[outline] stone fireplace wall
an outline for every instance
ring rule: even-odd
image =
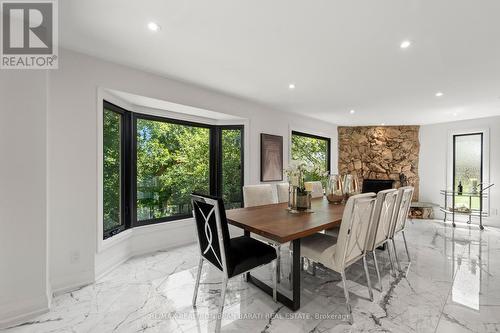
[[[415,186],[414,200],[418,200],[419,194],[419,178],[418,174],[419,152],[420,145],[419,140],[419,126],[362,126],[358,127],[338,127],[339,147],[339,161],[338,169],[341,174],[351,173],[357,175],[361,183],[363,179],[390,179],[395,181],[396,187],[400,186],[400,176],[404,175],[407,179],[408,185]]]

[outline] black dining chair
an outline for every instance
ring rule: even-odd
[[[221,198],[193,193],[191,196],[192,201],[193,213],[195,219],[200,249],[200,258],[192,304],[196,308],[196,301],[204,260],[223,273],[223,278],[221,296],[221,302],[217,319],[216,327],[216,331],[220,331],[221,320],[224,307],[224,302],[228,279],[244,274],[253,269],[266,264],[272,263],[273,267],[273,272],[272,276],[273,284],[273,298],[276,303],[277,291],[277,269],[276,260],[277,256],[274,248],[248,236],[243,236],[230,238],[228,224],[226,217],[223,200]]]

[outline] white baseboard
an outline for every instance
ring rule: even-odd
[[[94,273],[91,271],[87,271],[83,272],[76,273],[60,278],[56,281],[51,281],[52,293],[54,296],[66,293],[80,288],[83,286],[90,284],[94,282]]]
[[[3,329],[16,326],[21,324],[25,322],[30,319],[49,311],[49,301],[46,295],[41,295],[35,298],[14,302],[10,302],[7,304],[0,304],[0,312],[2,315],[0,318],[0,329]]]

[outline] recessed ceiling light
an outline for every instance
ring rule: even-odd
[[[355,112],[356,111],[352,109],[351,111],[350,109],[350,114],[354,114]]]
[[[405,49],[411,46],[411,41],[407,40],[403,41],[400,45],[400,48]]]
[[[453,116],[457,116],[458,114],[459,113],[455,112],[454,111]]]
[[[436,92],[435,96],[437,97],[441,97],[445,94],[443,92],[439,91],[440,92]]]
[[[289,89],[291,90],[295,89],[295,84],[294,83],[290,83],[288,86]]]
[[[153,31],[155,32],[160,30],[161,28],[157,23],[153,22],[149,22],[147,26],[148,26],[149,30]]]

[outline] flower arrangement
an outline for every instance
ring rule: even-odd
[[[311,168],[303,161],[292,160],[289,165],[287,169],[285,170],[285,174],[289,181],[290,185],[297,188],[298,192],[302,193],[306,193],[305,184],[305,174],[310,172]]]
[[[285,171],[285,175],[288,179],[290,185],[296,187],[300,193],[306,191],[305,185],[306,177],[313,178],[308,180],[319,180],[325,182],[329,172],[324,170],[324,168],[320,165],[311,165],[303,161],[296,160],[292,160],[289,165],[289,166]]]

